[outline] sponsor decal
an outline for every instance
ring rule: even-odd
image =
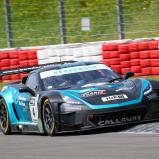
[[[141,115],[134,115],[134,116],[119,118],[111,119],[99,121],[98,124],[99,126],[103,126],[114,125],[128,123],[138,121],[142,120],[141,119]]]
[[[68,74],[82,72],[91,71],[95,70],[104,69],[111,70],[110,68],[103,64],[96,64],[92,65],[80,66],[65,68],[60,69],[45,71],[40,73],[40,75],[41,79],[42,79],[54,76],[59,76],[64,74]]]
[[[82,94],[81,97],[88,97],[101,95],[105,95],[106,94],[106,90],[95,90],[97,91],[93,91],[87,92]]]
[[[82,88],[89,87],[97,86],[101,86],[106,84],[106,82],[102,82],[98,83],[90,83],[83,86],[82,87]]]
[[[119,95],[115,95],[103,97],[100,99],[104,102],[116,100],[124,99],[128,99],[127,95],[125,94],[121,94]]]
[[[24,106],[25,108],[26,104],[26,103],[22,101],[19,101],[19,105],[22,106]]]
[[[27,101],[27,99],[25,97],[21,96],[19,96],[19,100],[22,101]]]
[[[27,106],[27,98],[23,97],[24,96],[19,96],[18,99],[18,105],[23,106],[23,107]]]
[[[29,105],[31,116],[32,120],[34,123],[38,123],[38,108],[37,104],[39,96],[38,94],[36,97],[31,97]]]
[[[132,90],[134,88],[132,87],[124,87],[120,88],[114,91],[118,92],[121,91],[125,91]]]

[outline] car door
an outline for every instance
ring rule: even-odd
[[[15,96],[16,100],[15,107],[18,115],[19,121],[24,122],[32,122],[36,123],[38,119],[38,116],[37,101],[36,101],[38,97],[36,96],[32,96],[29,92],[25,92],[21,93],[20,92]],[[31,73],[28,77],[26,82],[25,85],[29,87],[31,89],[35,91],[39,91],[37,90],[38,88],[38,82],[36,73]]]

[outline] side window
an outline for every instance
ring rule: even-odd
[[[38,86],[37,77],[35,73],[31,73],[33,74],[30,74],[26,82],[26,86],[27,86],[32,89],[35,90],[39,87]]]

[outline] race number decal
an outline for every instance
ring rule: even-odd
[[[37,101],[39,96],[38,95],[35,97],[31,97],[29,106],[30,108],[31,117],[33,122],[36,123],[38,122],[38,112]]]
[[[128,99],[127,95],[125,94],[121,94],[119,95],[115,95],[103,97],[101,98],[103,102],[111,101],[116,100],[124,99]]]

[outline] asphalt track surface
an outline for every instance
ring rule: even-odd
[[[154,132],[149,129],[148,131],[143,130],[139,132],[137,129],[141,130],[141,126],[140,128],[135,128],[130,131],[126,131],[118,133],[105,133],[105,131],[94,133],[95,132],[83,133],[78,133],[59,135],[54,137],[35,135],[36,134],[28,135],[12,135],[8,136],[0,135],[0,159],[159,159],[159,133]]]

